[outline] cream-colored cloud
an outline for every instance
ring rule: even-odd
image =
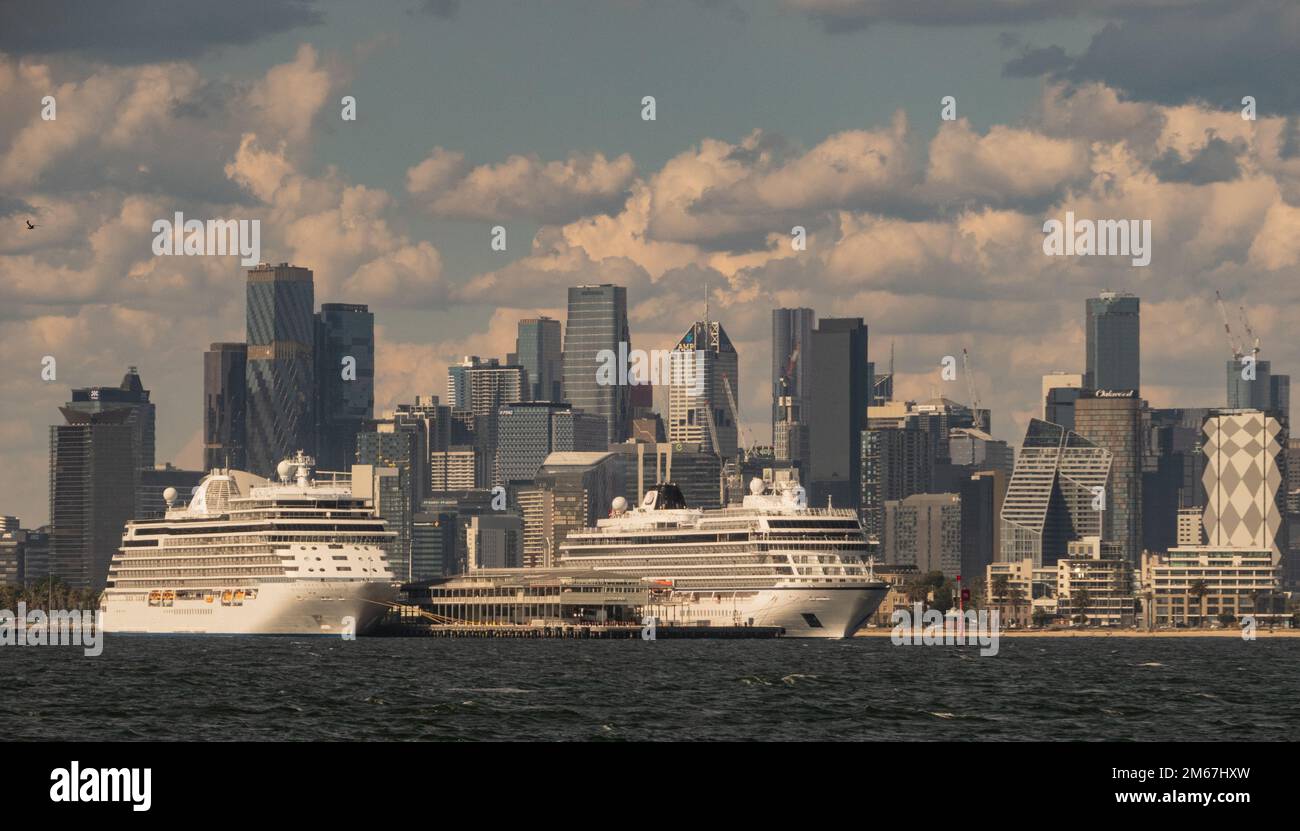
[[[482,165],[466,171],[462,154],[434,148],[431,155],[407,172],[407,188],[434,216],[496,221],[526,218],[551,223],[615,208],[622,202],[635,174],[635,164],[628,153],[609,160],[601,153],[575,154],[563,161],[543,161],[535,156],[513,155],[499,163]]]

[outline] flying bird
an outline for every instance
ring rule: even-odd
[[[26,230],[33,230],[40,226],[32,224],[30,220],[26,220]]]

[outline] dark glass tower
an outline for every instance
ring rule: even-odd
[[[271,478],[278,463],[299,449],[315,454],[314,292],[312,271],[283,263],[276,266],[262,264],[248,271],[247,288],[247,465],[249,472]]]
[[[317,444],[317,470],[347,471],[355,459],[356,436],[374,416],[375,355],[374,350],[374,317],[365,305],[335,303],[323,305],[316,316]]]
[[[564,395],[574,407],[606,418],[608,442],[616,444],[631,434],[630,388],[627,384],[615,383],[606,385],[598,383],[597,371],[601,364],[600,353],[608,349],[617,357],[625,356],[631,349],[627,312],[627,295],[625,286],[604,285],[571,287],[568,292],[568,315],[564,345]]]
[[[67,411],[88,414],[117,410],[126,411],[126,423],[132,427],[137,454],[135,464],[136,468],[153,469],[155,462],[155,406],[150,400],[150,391],[145,389],[135,366],[130,366],[118,387],[92,387],[73,389],[71,400],[64,406]]]
[[[859,507],[861,491],[861,452],[862,432],[866,425],[868,397],[866,364],[869,331],[861,318],[824,318],[812,333],[810,360],[811,366],[810,398],[807,417],[809,442],[809,475],[805,477],[811,505],[825,508],[827,497],[831,498],[835,507]]]
[[[99,590],[104,588],[111,558],[121,544],[124,524],[134,516],[137,485],[140,479],[138,429],[131,422],[133,410],[119,406],[102,409],[77,408],[74,403],[60,408],[67,424],[50,427],[49,490],[51,524],[49,573],[76,588]]]
[[[539,318],[521,320],[518,325],[518,334],[516,342],[516,360],[528,373],[531,401],[563,401],[563,362],[561,326],[559,321],[544,316]]]
[[[243,343],[213,343],[204,355],[204,468],[209,471],[215,468],[229,468],[244,470],[246,465],[246,390],[247,345]]]
[[[1128,293],[1102,292],[1099,297],[1086,299],[1086,321],[1085,325],[1086,359],[1085,387],[1100,390],[1140,390],[1140,299]]]
[[[1123,393],[1121,397],[1106,397],[1107,391],[1086,392],[1075,403],[1075,431],[1095,445],[1110,451],[1112,460],[1107,486],[1101,539],[1122,545],[1126,559],[1138,564],[1142,546],[1143,464],[1143,414],[1144,402],[1134,394]]]
[[[772,311],[772,365],[771,369],[773,444],[778,459],[807,465],[806,450],[806,412],[810,386],[807,356],[811,347],[811,333],[816,321],[815,311],[807,308],[779,308]]]

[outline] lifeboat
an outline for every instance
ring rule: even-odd
[[[223,605],[230,605],[232,598],[233,594],[231,590],[227,589],[222,592],[221,601]]]

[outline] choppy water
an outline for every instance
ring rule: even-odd
[[[9,740],[354,740],[358,739],[513,740],[645,740],[649,739],[876,740],[922,739],[1295,740],[1300,736],[1300,640],[1164,639],[1003,639],[999,656],[982,658],[974,648],[893,646],[886,637],[842,641],[554,641],[365,639],[355,641],[279,638],[110,638],[101,657],[87,658],[74,648],[0,647],[1,723]]]

